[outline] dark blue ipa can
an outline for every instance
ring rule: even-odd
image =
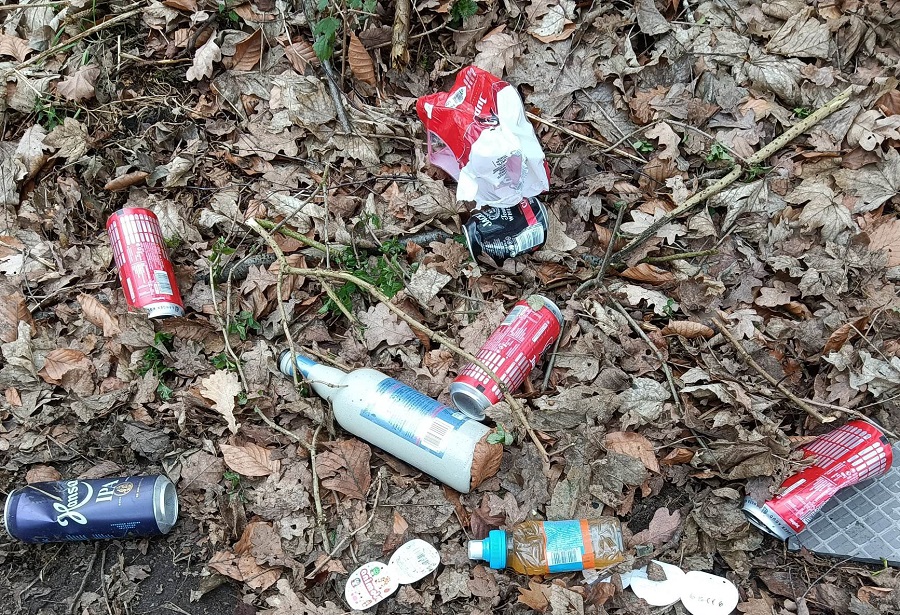
[[[128,477],[85,480],[71,480],[34,483],[13,491],[5,502],[4,519],[7,531],[12,537],[27,543],[39,543],[101,539],[118,539],[168,534],[177,519],[179,507],[176,490],[172,482],[165,476],[132,476]]]

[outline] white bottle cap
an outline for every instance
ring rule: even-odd
[[[484,559],[483,552],[484,554],[483,544],[483,540],[470,540],[468,543],[468,559],[480,560]]]
[[[413,539],[400,546],[391,557],[389,561],[389,566],[400,584],[408,584],[413,583],[423,578],[435,570],[440,562],[440,556],[437,550],[429,543],[420,539]]]
[[[728,615],[733,612],[739,601],[739,592],[733,583],[722,577],[699,571],[691,571],[686,574],[682,582],[681,600],[686,609],[693,615]]]

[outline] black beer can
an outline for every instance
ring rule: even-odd
[[[537,250],[545,243],[548,231],[547,213],[543,204],[536,198],[523,199],[516,207],[504,208],[489,207],[473,212],[468,222],[464,225],[463,230],[471,255],[475,258],[484,253],[499,261]]]
[[[39,543],[104,539],[120,539],[158,535],[168,533],[178,518],[179,504],[174,484],[166,476],[135,476],[116,478],[38,482],[14,490],[7,499],[4,512],[6,531],[14,538],[27,543]]]

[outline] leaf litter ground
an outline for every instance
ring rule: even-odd
[[[442,568],[378,606],[382,612],[650,613],[631,593],[577,574],[528,579],[467,561],[465,541],[532,517],[558,519],[617,514],[627,526],[633,563],[653,558],[729,576],[741,588],[741,614],[896,612],[900,606],[897,572],[789,552],[748,526],[739,509],[744,493],[764,500],[797,465],[795,448],[828,428],[808,411],[843,422],[855,410],[900,433],[900,322],[896,284],[900,262],[900,108],[896,6],[857,2],[691,2],[577,3],[572,0],[287,3],[277,0],[222,4],[184,0],[129,4],[118,2],[1,7],[0,66],[6,85],[0,154],[0,340],[1,344],[0,489],[60,478],[166,472],[177,483],[184,514],[170,536],[153,540],[29,547],[0,538],[0,613],[342,613],[345,575],[363,561],[381,560],[411,537],[425,538],[441,551]],[[489,418],[515,436],[497,476],[462,496],[340,430],[321,401],[276,371],[273,360],[286,345],[283,316],[299,349],[344,368],[372,366],[443,400],[461,359],[351,283],[277,274],[279,266],[247,221],[266,222],[290,266],[347,271],[378,288],[402,312],[474,353],[518,298],[537,291],[559,303],[568,322],[551,364],[541,363],[517,397],[551,462],[546,466],[508,403],[491,408]],[[538,253],[503,263],[473,262],[458,238],[467,210],[447,177],[425,163],[424,136],[411,108],[415,97],[446,88],[459,68],[473,62],[519,86],[552,169],[549,239]],[[126,309],[103,227],[109,213],[125,205],[147,207],[159,215],[189,316],[154,324]],[[851,99],[763,161],[746,165],[759,150],[850,86]],[[666,215],[727,174],[738,163],[741,177],[683,216]],[[657,222],[663,223],[623,259],[616,253]],[[410,243],[429,228],[445,232]]]

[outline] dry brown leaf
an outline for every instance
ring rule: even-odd
[[[34,177],[44,164],[48,157],[44,150],[49,149],[44,142],[46,138],[47,134],[46,130],[37,123],[24,131],[16,148],[15,157],[22,163],[25,168],[27,173],[27,177]]]
[[[60,384],[66,373],[75,369],[89,369],[92,365],[90,361],[82,351],[73,349],[60,348],[51,351],[46,357],[44,366],[37,374],[46,382],[52,384]]]
[[[232,470],[244,476],[251,477],[261,477],[280,473],[281,461],[271,459],[271,450],[251,442],[241,446],[236,446],[225,444],[219,444],[226,465]]]
[[[869,316],[864,316],[852,321],[844,324],[837,328],[829,337],[821,352],[823,356],[839,350],[848,340],[857,336],[859,331],[865,328],[868,324]]]
[[[377,84],[373,62],[369,54],[359,39],[354,33],[350,33],[350,39],[348,53],[348,62],[354,77],[363,82],[374,86]]]
[[[607,450],[627,455],[641,461],[648,470],[659,473],[660,469],[654,452],[652,443],[644,436],[635,432],[624,432],[620,431],[607,434],[605,440],[605,445]]]
[[[226,370],[218,370],[200,381],[201,387],[200,392],[207,399],[213,401],[213,408],[224,417],[232,434],[236,434],[238,426],[234,415],[235,403],[235,397],[241,393],[241,387],[237,375],[233,372]]]
[[[121,333],[121,329],[118,323],[118,319],[111,314],[108,309],[104,306],[93,296],[82,293],[78,298],[78,303],[81,305],[84,316],[87,321],[103,330],[103,336],[109,338]]]
[[[502,76],[506,70],[510,69],[516,60],[522,53],[524,47],[519,41],[515,32],[509,33],[504,32],[507,24],[501,24],[486,34],[482,40],[475,45],[478,52],[473,63],[480,68],[497,76]]]
[[[672,465],[688,463],[692,460],[695,455],[694,451],[681,447],[676,447],[659,461],[664,465]]]
[[[269,13],[260,13],[255,10],[252,4],[248,3],[234,7],[234,12],[246,22],[251,22],[262,23],[271,21],[275,19],[276,15]]]
[[[543,585],[529,579],[529,589],[517,588],[520,594],[516,602],[523,604],[536,611],[544,613],[549,606],[550,587]]]
[[[41,482],[57,481],[61,479],[61,474],[54,468],[47,465],[37,465],[30,468],[27,472],[25,477],[27,484],[31,484]]]
[[[390,553],[396,549],[405,542],[405,538],[409,527],[408,523],[398,511],[394,509],[393,516],[393,520],[391,532],[386,536],[382,549],[384,554]]]
[[[292,42],[288,39],[278,39],[284,48],[285,54],[293,69],[298,73],[302,75],[308,66],[318,66],[320,61],[311,44],[300,36]]]
[[[263,50],[263,44],[262,29],[258,29],[251,34],[235,44],[235,53],[225,62],[232,70],[241,71],[250,71],[256,69],[259,65],[261,61]]]
[[[192,13],[198,12],[198,5],[196,0],[163,0],[162,4],[168,7]]]
[[[687,321],[670,321],[666,326],[661,329],[662,335],[679,335],[686,338],[691,339],[699,337],[703,337],[707,339],[712,338],[715,334],[714,330],[710,327],[699,322]]]
[[[259,565],[254,557],[250,554],[236,555],[228,551],[220,551],[215,553],[207,565],[220,574],[245,583],[250,587],[258,591],[262,591],[272,586],[281,575],[281,568],[268,568]]]
[[[660,546],[666,543],[672,539],[681,526],[681,513],[677,510],[670,512],[667,508],[663,507],[656,510],[650,522],[649,528],[634,535],[631,541],[632,545],[645,544],[651,544],[655,546]]]
[[[5,283],[0,283],[0,342],[14,342],[18,337],[18,326],[21,321],[32,325],[32,319],[27,307],[23,293],[19,289]]]
[[[86,153],[87,149],[88,134],[86,127],[74,118],[66,117],[61,125],[57,125],[44,139],[44,145],[58,150],[55,156],[64,158],[68,161],[73,161],[78,159]]]
[[[94,97],[95,93],[95,89],[94,85],[100,73],[100,67],[93,65],[88,65],[78,69],[75,73],[56,84],[56,89],[57,93],[67,100],[76,101],[88,100]]]
[[[104,189],[110,191],[121,191],[144,181],[149,174],[144,171],[133,171],[135,172],[128,173],[111,180],[104,185]]]
[[[867,231],[869,239],[869,249],[872,251],[886,251],[888,255],[887,267],[895,267],[900,265],[900,218],[892,217],[883,221],[872,229]]]
[[[317,457],[318,473],[323,487],[337,491],[354,499],[365,499],[371,482],[370,467],[371,450],[369,446],[355,438],[325,444],[328,449]]]
[[[16,407],[21,407],[22,405],[21,395],[17,389],[13,387],[5,389],[4,394],[6,400],[11,406]]]
[[[363,335],[369,350],[374,350],[382,341],[391,346],[397,346],[417,338],[411,327],[405,321],[401,321],[384,303],[379,303],[369,308],[366,312],[360,313],[358,317],[360,321],[366,328]]]
[[[639,281],[654,284],[661,284],[671,282],[675,280],[674,274],[666,270],[647,263],[641,263],[635,266],[630,267],[620,272],[619,276]]]
[[[27,40],[5,34],[0,33],[0,56],[10,56],[21,62],[25,60],[28,54],[34,51],[29,45]]]

